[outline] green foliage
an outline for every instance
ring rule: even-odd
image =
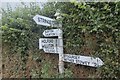
[[[92,47],[94,43],[96,47],[92,49],[94,53],[91,54],[101,58],[103,60],[104,64],[105,65],[98,69],[99,78],[100,77],[110,78],[109,77],[115,78],[119,78],[120,72],[119,68],[120,66],[120,61],[119,57],[120,53],[120,26],[119,28],[120,22],[120,2],[96,2],[98,3],[93,2],[89,3],[90,2],[82,3],[78,3],[74,1],[73,3],[70,3],[66,5],[70,7],[60,9],[62,10],[64,19],[63,20],[64,36],[65,48],[69,46],[69,50],[72,50],[73,48],[77,49],[76,46],[80,48],[79,49],[83,47],[84,46],[90,45],[89,48],[93,48]],[[91,40],[88,39],[92,37],[94,37],[96,41],[96,43]],[[73,52],[76,53],[80,53],[77,51]]]
[[[44,63],[41,70],[41,77],[44,78],[72,78],[73,76],[73,72],[71,70],[65,69],[64,73],[62,74],[61,74],[57,72],[52,71],[53,65],[55,65],[50,63],[52,62],[44,62]]]
[[[63,19],[62,24],[63,24],[64,40],[64,44],[65,52],[66,54],[68,50],[74,51],[72,52],[76,54],[80,54],[81,48],[86,47],[92,48],[92,55],[94,55],[101,58],[104,62],[104,66],[103,66],[97,70],[97,73],[99,77],[103,77],[107,78],[111,77],[115,78],[119,78],[120,72],[120,61],[119,57],[120,53],[120,26],[119,28],[120,22],[120,2],[94,2],[88,3],[90,2],[84,3],[78,3],[74,1],[73,3],[62,3],[64,2],[58,3],[48,3],[44,5],[43,9],[41,9],[38,5],[34,3],[30,3],[30,7],[29,7],[23,3],[24,8],[20,7],[18,7],[13,11],[9,6],[7,10],[2,10],[3,13],[2,18],[2,24],[1,28],[3,32],[2,38],[3,44],[6,44],[10,46],[10,49],[11,53],[20,53],[22,58],[23,58],[23,61],[26,61],[28,54],[27,50],[28,51],[32,48],[36,50],[37,48],[38,50],[38,40],[42,35],[43,30],[47,27],[43,27],[35,23],[32,18],[37,14],[40,14],[48,17],[55,18],[54,15],[56,10],[59,9],[61,10]],[[60,78],[65,77],[71,77],[72,73],[72,72],[68,70],[67,69],[63,75],[58,74],[54,75],[50,73],[48,73],[50,68],[53,66],[49,63],[45,63],[43,66],[41,71],[42,73],[41,77],[45,78],[52,77]],[[95,38],[96,42],[92,41],[93,36]],[[95,44],[95,48],[94,49],[93,44]],[[34,76],[39,76],[35,73],[36,75]],[[78,51],[76,50],[79,49]]]
[[[22,2],[22,7],[18,7],[15,9],[13,11],[9,5],[7,10],[3,9],[2,10],[2,26],[0,28],[1,28],[3,32],[2,37],[2,42],[3,46],[5,46],[9,47],[8,51],[5,52],[8,52],[10,54],[17,54],[21,55],[21,59],[23,64],[22,66],[24,71],[26,70],[26,65],[28,58],[30,50],[33,49],[35,50],[38,49],[38,40],[41,35],[42,34],[38,34],[41,33],[44,29],[43,27],[43,30],[41,26],[36,24],[33,20],[33,17],[37,14],[35,13],[40,14],[41,14],[39,5],[38,5],[34,3],[30,3],[30,7],[27,5],[23,3]],[[33,76],[35,76],[34,74]]]
[[[41,77],[44,78],[50,78],[54,75],[51,74],[52,70],[51,72],[52,64],[49,62],[45,62],[42,66],[41,73]]]
[[[48,6],[43,4],[43,6],[46,8],[42,10],[39,5],[41,4],[39,3],[31,3],[26,5],[25,3],[21,3],[21,7],[16,7],[16,9],[12,10],[11,6],[7,6],[9,7],[5,10],[6,9],[2,9],[2,26],[0,28],[3,32],[2,36],[2,40],[3,46],[5,46],[9,47],[8,51],[5,51],[11,54],[20,54],[21,56],[21,58],[23,62],[23,70],[26,70],[26,64],[29,54],[30,50],[33,50],[33,52],[37,52],[38,50],[38,41],[41,36],[43,36],[42,33],[42,32],[47,28],[40,25],[37,25],[33,19],[33,18],[36,14],[45,15],[45,14],[49,17],[51,14],[48,15],[46,11],[47,11],[51,8],[51,11],[52,9],[52,7],[47,7]],[[40,74],[37,74],[33,69],[31,72],[32,77],[39,77]],[[36,61],[37,61],[40,59],[37,57]],[[52,14],[56,12],[53,11],[51,12],[53,12]],[[51,5],[53,4],[48,4]]]
[[[39,68],[36,72],[33,68],[31,71],[31,77],[34,78],[40,78],[40,74],[41,75],[38,71],[39,71]]]
[[[65,69],[65,70],[63,74],[59,74],[55,75],[55,78],[73,78],[73,72],[71,70]]]

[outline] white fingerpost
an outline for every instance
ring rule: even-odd
[[[63,41],[62,30],[60,30],[60,33],[58,37],[58,44],[59,48],[58,46],[59,58],[59,72],[62,74],[64,71],[64,65],[63,58],[64,60],[63,49]]]
[[[59,67],[59,72],[60,74],[64,73],[64,65],[63,58],[64,60],[63,47],[63,36],[62,27],[62,23],[60,23],[59,26],[59,31],[58,40],[58,44],[59,48],[58,46],[59,58],[59,65],[58,63]],[[60,13],[56,12],[55,16],[57,16],[57,18],[55,19],[60,19],[61,18]]]

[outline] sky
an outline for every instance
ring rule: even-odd
[[[16,8],[14,7],[21,6],[22,6],[21,3],[22,2],[23,2],[28,5],[29,5],[30,2],[39,2],[41,8],[42,8],[41,3],[42,1],[42,3],[51,2],[57,2],[55,1],[59,2],[66,1],[66,0],[0,0],[0,20],[2,15],[1,12],[1,8],[6,9],[7,9],[7,5],[9,4],[13,10],[14,9]],[[68,1],[70,0],[67,0]]]
[[[2,6],[0,6],[4,9],[7,9],[8,4],[10,7],[11,5],[12,10],[13,9],[18,6],[24,6],[20,4],[22,3],[21,2],[2,2]],[[33,2],[39,4],[42,9],[42,7],[41,3],[47,3],[45,2]],[[29,3],[31,2],[24,2],[27,6],[31,5]]]
[[[1,12],[1,8],[6,9],[7,9],[7,5],[9,4],[13,10],[14,9],[16,9],[14,8],[18,6],[22,6],[21,3],[22,2],[23,2],[28,5],[29,5],[30,2],[43,2],[44,3],[48,1],[46,0],[0,0],[0,21],[2,16]],[[41,9],[42,7],[42,5],[40,4]]]

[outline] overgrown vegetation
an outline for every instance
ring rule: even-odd
[[[74,2],[70,4],[69,3],[69,8],[64,8],[62,9],[64,14],[63,13],[64,18],[63,22],[64,28],[64,34],[66,46],[71,46],[71,50],[73,46],[78,44],[77,48],[78,47],[81,48],[84,46],[89,47],[91,50],[90,54],[93,55],[100,57],[104,62],[104,66],[103,66],[99,69],[98,70],[99,77],[103,77],[107,78],[110,77],[115,78],[119,78],[120,72],[120,61],[119,57],[120,53],[120,26],[119,28],[120,22],[120,2],[107,2],[87,3],[80,3]],[[67,39],[65,38],[70,37]]]
[[[43,36],[42,35],[43,30],[48,29],[48,28],[38,25],[34,22],[32,18],[37,14],[43,15],[48,17],[55,18],[54,15],[57,9],[60,9],[62,13],[63,19],[62,23],[63,21],[64,41],[64,47],[65,53],[68,53],[73,54],[71,53],[78,54],[87,55],[100,57],[104,62],[104,66],[100,68],[98,68],[95,76],[100,77],[108,78],[110,77],[115,78],[119,78],[120,72],[120,61],[119,57],[120,53],[120,26],[119,28],[120,22],[120,2],[94,2],[88,3],[90,2],[84,3],[71,2],[67,3],[55,3],[57,4],[51,3],[46,3],[42,9],[36,4],[31,2],[30,7],[29,7],[23,3],[24,7],[25,8],[19,7],[18,7],[14,10],[12,10],[9,6],[7,10],[2,10],[3,13],[2,18],[2,24],[1,28],[3,32],[2,39],[3,45],[5,45],[9,46],[9,53],[17,53],[21,54],[21,57],[25,65],[26,63],[28,55],[29,57],[28,51],[31,50],[38,51],[38,39]],[[50,76],[52,75],[47,73],[48,69],[51,67],[49,63],[47,65],[47,63],[43,65],[41,72],[42,72],[41,77],[71,77],[72,73],[72,72],[68,70],[66,71],[65,72],[64,76],[58,74],[54,76]],[[89,49],[89,51],[85,51],[84,47]],[[84,54],[87,52],[89,54]]]
[[[54,64],[52,64],[49,62],[45,62],[42,67],[41,72],[41,77],[44,78],[69,78],[73,77],[73,74],[71,70],[65,69],[65,72],[63,74],[59,74],[57,71],[57,73],[51,70],[53,69],[50,68],[54,67]]]

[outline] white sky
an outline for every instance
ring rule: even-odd
[[[13,9],[18,6],[21,6],[22,8],[21,2],[2,2],[2,7],[0,8],[7,9],[7,8],[8,3],[11,7]],[[29,3],[31,2],[25,2],[25,3],[28,7],[30,4]],[[40,2],[36,4],[39,4],[42,9],[42,7],[41,2]],[[42,1],[42,3],[43,3],[43,2]]]
[[[49,0],[1,0],[1,2],[47,2]]]
[[[9,2],[9,6],[10,5],[12,9],[16,9],[14,8],[18,6],[22,6],[21,3],[21,2],[25,2],[25,4],[29,6],[29,2],[43,2],[44,3],[48,1],[46,0],[0,0],[0,20],[2,16],[1,12],[1,8],[6,9]],[[41,3],[40,6],[42,9]]]

